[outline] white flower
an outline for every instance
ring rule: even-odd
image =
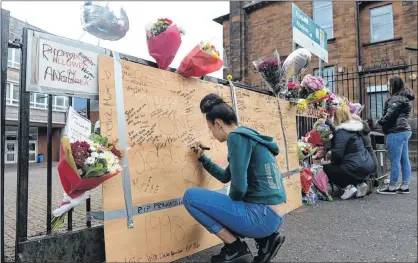
[[[96,158],[100,157],[98,156],[100,155],[96,152],[92,152],[91,155],[91,157]]]
[[[99,159],[105,159],[106,157],[104,153],[99,153],[98,156]]]
[[[90,165],[94,164],[94,163],[96,160],[96,158],[92,157],[88,157],[85,162],[85,164]]]
[[[79,169],[77,170],[79,175],[82,175],[83,174],[83,170],[81,169]]]

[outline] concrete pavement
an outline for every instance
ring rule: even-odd
[[[375,193],[363,199],[350,200],[346,201],[338,200],[331,202],[320,202],[311,206],[305,206],[287,215],[281,232],[286,236],[286,241],[273,262],[417,262],[417,173],[414,172],[411,179],[411,194],[407,195],[387,196],[379,195]],[[209,262],[212,254],[219,252],[220,246],[178,261],[179,262]],[[254,255],[256,253],[253,241],[248,240]]]

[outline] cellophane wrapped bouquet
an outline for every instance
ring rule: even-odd
[[[314,104],[314,107],[318,108],[319,107],[325,107],[325,101],[333,97],[335,95],[325,88],[326,83],[322,77],[317,77],[307,74],[303,79],[300,85],[300,89],[298,92],[299,100],[297,100],[297,106],[298,110],[305,111],[307,108],[308,104]]]
[[[279,52],[275,51],[272,56],[264,57],[253,61],[253,64],[260,76],[261,76],[268,87],[274,94],[279,94],[282,90],[282,78],[281,69],[282,63],[280,59]]]
[[[53,211],[53,217],[52,221],[53,229],[57,231],[64,222],[64,219],[68,210],[78,205],[83,201],[89,198],[89,191],[95,188],[107,180],[119,174],[122,170],[121,162],[122,158],[122,152],[113,144],[109,143],[107,137],[96,134],[92,134],[86,141],[77,141],[70,143],[69,137],[64,137],[61,141],[61,158],[57,168],[63,188],[65,192],[64,199],[59,208]]]
[[[224,64],[223,60],[221,60],[219,51],[212,45],[209,43],[201,42],[193,48],[185,57],[180,64],[176,72],[185,77],[201,77],[208,74],[218,71]]]
[[[313,177],[312,181],[313,185],[313,187],[312,187],[319,199],[326,201],[333,201],[333,199],[328,190],[328,177],[324,171],[323,172],[323,167],[322,165],[312,164],[311,169]]]
[[[299,160],[301,162],[313,155],[315,154],[316,150],[316,148],[311,144],[307,142],[306,138],[302,137],[302,139],[298,140],[297,149]]]
[[[146,28],[146,32],[147,44],[150,56],[154,58],[159,68],[166,70],[174,59],[182,42],[181,38],[185,33],[183,29],[174,24],[172,20],[165,18],[161,18],[153,23],[149,24]]]

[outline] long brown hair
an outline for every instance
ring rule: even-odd
[[[405,89],[405,85],[404,81],[400,76],[396,75],[395,75],[391,77],[389,81],[389,91],[391,95],[397,94],[404,90]]]

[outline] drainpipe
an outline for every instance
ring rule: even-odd
[[[362,74],[362,67],[361,52],[360,33],[360,4],[363,2],[356,2],[356,9],[357,29],[357,72],[358,78],[357,83],[358,87],[359,101],[360,104],[363,104],[363,100],[362,93],[363,92],[362,87],[362,80],[361,82]]]

